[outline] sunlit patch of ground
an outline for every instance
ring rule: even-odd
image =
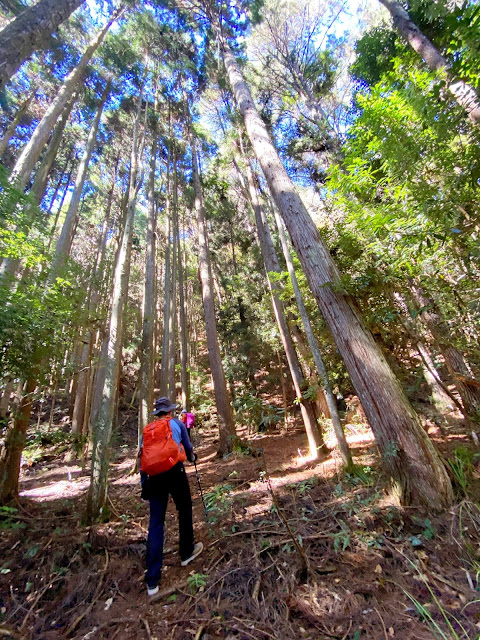
[[[22,490],[19,497],[28,498],[41,502],[65,498],[69,498],[78,497],[88,489],[90,481],[90,477],[85,477],[75,480],[61,480],[31,489]]]

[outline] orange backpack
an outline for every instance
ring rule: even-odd
[[[186,460],[186,455],[182,444],[177,444],[173,438],[170,423],[171,417],[165,417],[150,423],[143,429],[143,446],[141,456],[141,470],[150,476],[168,471],[180,461],[182,462]]]

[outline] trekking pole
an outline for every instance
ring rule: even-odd
[[[201,485],[197,467],[196,462],[194,458],[194,462],[196,477],[197,481],[204,508],[205,513],[205,517],[208,518],[208,514]]]

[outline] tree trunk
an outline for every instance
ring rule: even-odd
[[[322,435],[319,428],[311,401],[302,396],[306,389],[306,384],[298,357],[288,327],[284,307],[280,297],[281,290],[279,284],[272,282],[269,274],[272,272],[281,273],[281,271],[266,219],[259,202],[254,182],[252,170],[247,160],[246,168],[249,188],[249,199],[254,211],[258,235],[265,267],[268,285],[271,295],[274,312],[282,343],[284,348],[296,394],[300,407],[309,445],[309,451],[311,459],[317,459],[319,451],[325,449]]]
[[[178,187],[177,183],[176,166],[177,161],[174,140],[173,159],[173,171],[172,210],[171,218],[172,232],[171,237],[169,240],[171,255],[171,261],[170,300],[170,306],[168,319],[169,323],[168,332],[169,339],[168,350],[168,395],[174,403],[176,400],[176,373],[175,369],[176,357],[176,312],[177,304],[176,293],[177,271],[177,252],[175,216],[175,210],[178,205],[177,191]]]
[[[279,375],[281,384],[282,394],[282,401],[284,413],[284,420],[285,426],[288,426],[288,410],[287,393],[287,389],[283,369],[282,356],[279,349],[277,352],[277,356],[279,371]]]
[[[167,396],[169,388],[169,349],[170,341],[169,337],[171,302],[170,303],[171,289],[172,264],[171,255],[172,255],[170,238],[171,236],[171,212],[170,183],[170,169],[171,153],[170,142],[168,142],[166,189],[165,222],[165,260],[164,283],[163,329],[161,359],[161,365],[159,391],[161,397]]]
[[[459,78],[453,78],[451,74],[451,66],[448,62],[412,20],[402,5],[394,0],[379,0],[390,13],[395,26],[402,37],[421,57],[432,71],[443,72],[449,91],[454,97],[458,104],[466,111],[469,118],[475,126],[480,126],[480,100],[474,88]]]
[[[49,241],[47,247],[47,252],[49,252],[53,241],[55,237],[59,218],[64,202],[70,186],[72,176],[75,166],[75,158],[72,159],[72,164],[68,173],[67,177],[60,202],[56,212],[54,222],[51,229],[50,234]],[[53,202],[53,198],[50,204],[49,209],[51,209]]]
[[[425,380],[431,391],[431,400],[433,405],[442,413],[449,407],[455,406],[459,407],[462,412],[464,411],[457,399],[453,396],[441,379],[432,357],[423,342],[412,318],[405,298],[397,291],[393,291],[391,294],[392,303],[401,311],[401,321],[411,339],[417,348],[422,361],[422,366]]]
[[[474,419],[480,415],[480,389],[471,370],[462,353],[453,345],[450,329],[438,312],[434,301],[424,293],[418,285],[412,283],[412,293],[415,301],[421,311],[418,316],[427,326],[444,358],[448,370],[462,400],[463,405],[468,416]]]
[[[29,141],[25,146],[14,167],[9,181],[20,190],[24,189],[47,140],[58,118],[80,81],[93,55],[102,42],[111,25],[119,16],[118,11],[97,34],[89,44],[76,67],[70,72],[57,94],[37,126]]]
[[[97,138],[97,134],[100,121],[104,106],[110,91],[111,81],[108,81],[106,85],[100,100],[95,117],[90,128],[83,155],[78,168],[74,188],[60,235],[57,241],[54,258],[53,258],[47,282],[51,285],[59,273],[65,265],[71,250],[74,233],[75,224],[91,157]]]
[[[183,260],[179,230],[178,215],[178,204],[174,202],[173,215],[174,229],[176,246],[178,281],[179,303],[179,315],[180,351],[181,377],[182,406],[186,411],[190,411],[190,394],[188,368],[188,359],[187,344],[188,340],[185,302],[184,281]],[[176,182],[176,164],[174,167]]]
[[[65,20],[82,4],[85,0],[40,0],[35,4],[25,9],[0,32],[0,90],[2,90],[21,65],[25,61],[34,53],[47,47],[50,37]]]
[[[2,391],[0,402],[0,419],[5,419],[9,410],[10,402],[11,395],[14,389],[14,381],[10,379],[6,382],[5,387]]]
[[[21,400],[14,419],[7,432],[2,450],[0,454],[0,506],[18,498],[18,488],[21,458],[26,441],[26,434],[31,413],[33,396],[36,386],[36,377],[34,376],[26,381]]]
[[[192,166],[195,197],[195,206],[198,223],[198,252],[199,272],[201,284],[208,352],[218,417],[219,421],[219,435],[220,439],[218,455],[224,456],[232,452],[237,439],[235,431],[232,408],[230,404],[220,350],[215,316],[214,297],[211,266],[208,244],[208,234],[202,189],[200,181],[196,148],[194,136],[190,128],[190,138],[192,157]]]
[[[88,393],[93,376],[92,365],[92,356],[95,339],[95,333],[89,325],[83,339],[84,347],[81,354],[80,369],[77,379],[77,388],[72,417],[72,433],[83,434],[87,415]],[[106,236],[108,231],[119,162],[119,156],[117,156],[113,172],[112,183],[108,197],[104,223],[98,240],[97,253],[93,266],[93,271],[89,286],[88,301],[88,307],[89,313],[96,310],[100,302],[101,294],[96,282],[99,275],[103,275],[106,247]]]
[[[14,118],[10,124],[7,128],[3,137],[0,141],[0,159],[7,149],[9,143],[11,139],[14,135],[17,127],[20,122],[27,111],[36,93],[37,89],[36,86],[31,92],[27,98],[22,104],[17,111]]]
[[[34,203],[27,203],[24,209],[22,222],[17,227],[16,231],[23,231],[27,237],[31,227],[35,219],[38,210],[36,205],[40,204],[45,192],[48,175],[58,150],[63,132],[74,102],[74,95],[65,108],[61,120],[57,126],[48,147],[47,151],[37,172],[30,192]],[[9,278],[14,282],[15,275],[20,266],[21,258],[12,258],[6,257],[3,261],[0,268],[0,279]]]
[[[222,38],[218,24],[216,29],[223,52],[228,77],[255,153],[261,165],[271,192],[288,230],[312,291],[331,330],[374,434],[386,468],[392,477],[399,499],[404,503],[410,502],[427,504],[431,509],[442,509],[448,506],[453,498],[452,486],[440,457],[422,428],[418,418],[370,332],[364,326],[359,314],[341,290],[340,274],[283,165],[274,146],[267,129],[256,109],[252,97],[230,48]]]
[[[36,173],[30,192],[36,204],[40,205],[45,193],[47,184],[48,176],[55,160],[63,136],[64,130],[75,102],[76,92],[74,93],[62,112],[61,118],[56,126],[44,157]]]
[[[114,421],[122,351],[123,331],[123,312],[128,293],[133,227],[137,195],[142,181],[138,176],[139,157],[141,152],[139,148],[139,127],[142,99],[142,92],[139,99],[133,134],[129,191],[129,198],[123,232],[116,262],[113,283],[112,302],[106,347],[104,353],[104,357],[99,363],[99,370],[103,368],[101,399],[95,420],[91,425],[93,439],[92,446],[91,479],[87,502],[87,518],[90,523],[101,514],[106,502],[109,462],[109,450]]]
[[[152,144],[150,162],[150,171],[148,185],[148,213],[146,243],[145,277],[143,305],[142,339],[140,356],[139,389],[138,440],[139,446],[144,427],[148,424],[153,404],[154,331],[155,323],[156,299],[155,256],[155,227],[156,221],[155,198],[155,180],[157,145],[157,135],[156,126],[152,131]],[[155,103],[155,118],[156,116],[156,101]]]
[[[314,334],[302,296],[295,272],[283,224],[277,209],[274,208],[274,214],[281,241],[283,251],[294,292],[299,312],[310,349],[312,353],[315,365],[321,381],[321,385],[326,401],[339,448],[344,463],[347,467],[351,467],[353,463],[351,455],[339,417],[336,401],[333,394],[317,340]]]

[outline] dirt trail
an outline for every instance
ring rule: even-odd
[[[381,475],[370,471],[376,464],[376,450],[368,430],[354,426],[348,436],[356,460],[366,470],[363,477],[339,477],[340,459],[333,454],[314,464],[302,457],[307,448],[304,434],[297,430],[254,437],[250,443],[261,455],[236,455],[218,461],[213,431],[201,435],[198,469],[210,509],[206,523],[192,465],[188,469],[194,502],[195,536],[205,544],[205,552],[187,568],[181,568],[177,551],[177,522],[173,503],[167,512],[164,573],[161,588],[167,592],[160,604],[148,605],[143,580],[148,505],[139,499],[138,476],[130,474],[134,452],[126,448],[112,465],[109,522],[87,529],[80,522],[89,476],[77,465],[54,460],[23,473],[20,511],[2,516],[1,609],[0,635],[16,638],[96,640],[105,639],[212,640],[216,638],[297,640],[301,638],[352,640],[458,638],[479,638],[480,606],[478,591],[480,513],[473,503],[466,501],[439,519],[413,509],[397,509],[386,499]]]

